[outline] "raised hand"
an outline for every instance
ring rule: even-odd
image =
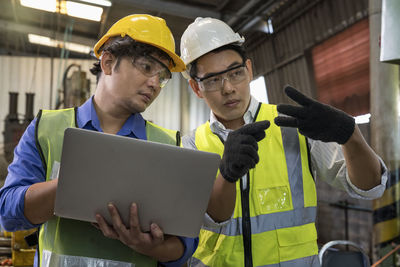
[[[336,142],[340,144],[345,144],[354,132],[355,126],[355,121],[353,117],[340,110],[309,98],[298,91],[294,87],[286,86],[285,91],[286,95],[302,106],[297,106],[285,104],[279,104],[277,107],[278,112],[288,116],[279,116],[275,118],[275,125],[287,127],[297,127],[300,133],[312,139],[327,142]]]

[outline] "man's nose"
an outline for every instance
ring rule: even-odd
[[[224,77],[221,82],[222,82],[222,92],[223,94],[227,94],[232,93],[235,89],[235,88],[231,83],[228,78]]]
[[[160,87],[159,79],[159,75],[157,74],[156,74],[151,77],[149,77],[147,81],[148,85],[149,85],[154,88],[157,89]]]

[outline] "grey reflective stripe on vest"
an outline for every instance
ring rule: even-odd
[[[197,149],[195,142],[195,136],[196,130],[192,130],[188,135],[183,136],[181,142],[182,140],[182,146],[186,148]]]
[[[288,175],[292,196],[292,204],[294,209],[303,208],[304,204],[303,180],[301,159],[299,139],[297,131],[297,128],[281,127],[282,138],[285,155]]]
[[[304,208],[287,211],[268,214],[264,214],[253,217],[250,218],[251,224],[252,234],[256,234],[273,230],[307,224],[315,222],[317,207],[307,207]],[[222,234],[228,236],[234,236],[242,234],[242,230],[241,226],[242,222],[242,218],[241,217],[237,218],[232,218],[228,224],[220,228],[214,228],[203,226],[202,228],[206,230],[211,231],[218,234]]]
[[[64,255],[60,255],[47,250],[43,250],[43,254],[41,266],[44,267],[83,267],[81,266],[88,267],[99,267],[97,266],[106,267],[135,267],[135,264],[127,262],[115,261],[111,260],[101,259],[86,257],[78,256]]]
[[[314,255],[312,256],[306,257],[288,261],[283,262],[275,264],[256,266],[253,267],[320,267],[319,258],[318,260],[318,255]],[[218,266],[210,266],[206,265],[198,259],[196,258],[191,258],[189,262],[189,266],[192,267],[220,267]]]
[[[193,257],[191,257],[188,262],[188,266],[193,267],[211,267],[207,265],[206,265],[198,259]]]

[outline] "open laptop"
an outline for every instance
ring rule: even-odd
[[[91,222],[96,222],[94,214],[99,213],[110,223],[111,219],[106,205],[111,202],[116,205],[126,226],[129,227],[129,212],[131,203],[135,202],[138,206],[138,213],[142,231],[149,231],[151,222],[157,223],[166,234],[191,237],[198,236],[204,216],[221,157],[217,154],[199,151],[109,134],[75,128],[68,128],[65,132],[55,205],[55,215],[62,217]]]

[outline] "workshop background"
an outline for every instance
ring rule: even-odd
[[[12,152],[25,128],[40,109],[52,109],[75,106],[82,103],[95,92],[95,78],[89,70],[95,60],[90,54],[92,47],[113,23],[124,16],[135,13],[144,13],[163,17],[172,31],[176,42],[176,50],[179,54],[180,37],[188,25],[197,17],[215,17],[223,20],[246,38],[245,48],[253,61],[254,75],[252,94],[262,101],[274,104],[291,102],[282,91],[285,84],[290,84],[309,96],[341,109],[355,117],[366,139],[386,163],[391,173],[386,192],[381,199],[373,201],[353,199],[317,179],[318,209],[317,225],[319,247],[332,240],[350,240],[361,248],[373,263],[377,262],[382,266],[400,266],[399,246],[400,242],[400,194],[399,171],[400,154],[399,105],[400,19],[400,1],[394,0],[185,0],[0,0],[0,185],[4,182],[7,172],[7,166],[12,159]],[[151,107],[143,113],[145,118],[165,127],[178,130],[185,134],[207,120],[210,112],[207,106],[193,94],[186,80],[179,74],[174,74],[171,80]],[[12,257],[15,266],[26,264],[25,258],[31,257],[32,251],[16,234],[3,233],[0,242],[0,257]],[[339,250],[353,249],[350,246],[338,246]],[[41,10],[32,7],[42,1]],[[84,11],[83,5],[89,5],[90,11]],[[81,15],[91,15],[85,19]]]

